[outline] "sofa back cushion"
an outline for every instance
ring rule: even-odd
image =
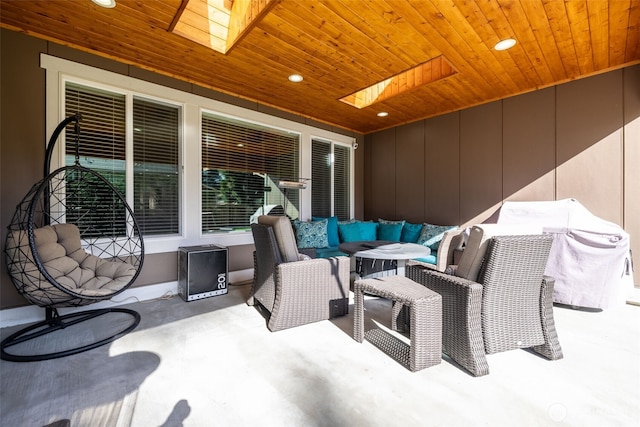
[[[541,234],[543,229],[539,226],[535,226],[521,225],[513,226],[493,224],[481,224],[472,226],[466,245],[455,273],[456,276],[465,278],[469,280],[476,281],[485,255],[488,247],[488,242],[493,236],[506,235],[518,235]]]
[[[368,241],[373,241],[377,240],[377,231],[378,223],[367,221],[356,221],[350,222],[339,222],[338,225],[339,233],[341,242]]]

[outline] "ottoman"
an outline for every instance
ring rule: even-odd
[[[356,280],[354,284],[354,339],[361,343],[365,337],[364,326],[364,293],[392,300],[392,330],[403,331],[409,325],[410,337],[410,350],[404,364],[412,371],[417,371],[440,363],[442,352],[442,299],[439,294],[403,276],[388,276],[377,278]]]

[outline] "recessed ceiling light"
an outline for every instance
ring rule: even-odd
[[[514,39],[508,38],[510,39],[505,39],[498,42],[494,47],[494,49],[499,51],[506,50],[512,47],[516,44],[516,40]]]
[[[304,79],[303,78],[301,75],[297,74],[293,74],[288,77],[288,78],[290,81],[295,83],[300,82]]]
[[[116,5],[116,1],[114,0],[92,0],[94,3],[102,7],[109,8],[114,8]]]
[[[388,112],[387,112],[381,111],[383,112],[378,112],[377,115],[379,117],[384,117],[388,116]]]

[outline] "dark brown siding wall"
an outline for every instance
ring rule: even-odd
[[[40,54],[44,53],[121,74],[257,111],[354,137],[363,146],[363,136],[315,121],[187,83],[73,49],[4,29],[0,29],[1,86],[0,177],[1,196],[0,203],[0,241],[3,249],[6,236],[6,229],[17,205],[34,183],[42,179],[45,146],[47,138],[45,126],[45,70],[39,67]],[[133,286],[141,286],[169,282],[177,280],[177,252],[146,254],[143,270]],[[28,304],[19,294],[11,282],[3,258],[0,276],[0,309],[10,308]],[[236,271],[252,268],[253,244],[229,247],[229,271]],[[364,151],[356,152],[356,164],[360,166],[363,162]],[[360,203],[356,208],[356,214],[362,215],[362,192],[360,192]],[[361,188],[363,180],[356,172],[356,188]]]
[[[635,265],[640,265],[640,122],[640,65],[618,70],[371,134],[365,136],[365,206],[363,219],[406,219],[413,222],[468,225],[494,221],[500,205],[506,200],[551,200],[575,198],[597,216],[622,226],[630,233]],[[635,273],[636,284],[640,275]]]

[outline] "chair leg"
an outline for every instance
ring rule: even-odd
[[[364,338],[364,295],[362,289],[356,285],[354,288],[354,339],[358,342],[362,343]]]

